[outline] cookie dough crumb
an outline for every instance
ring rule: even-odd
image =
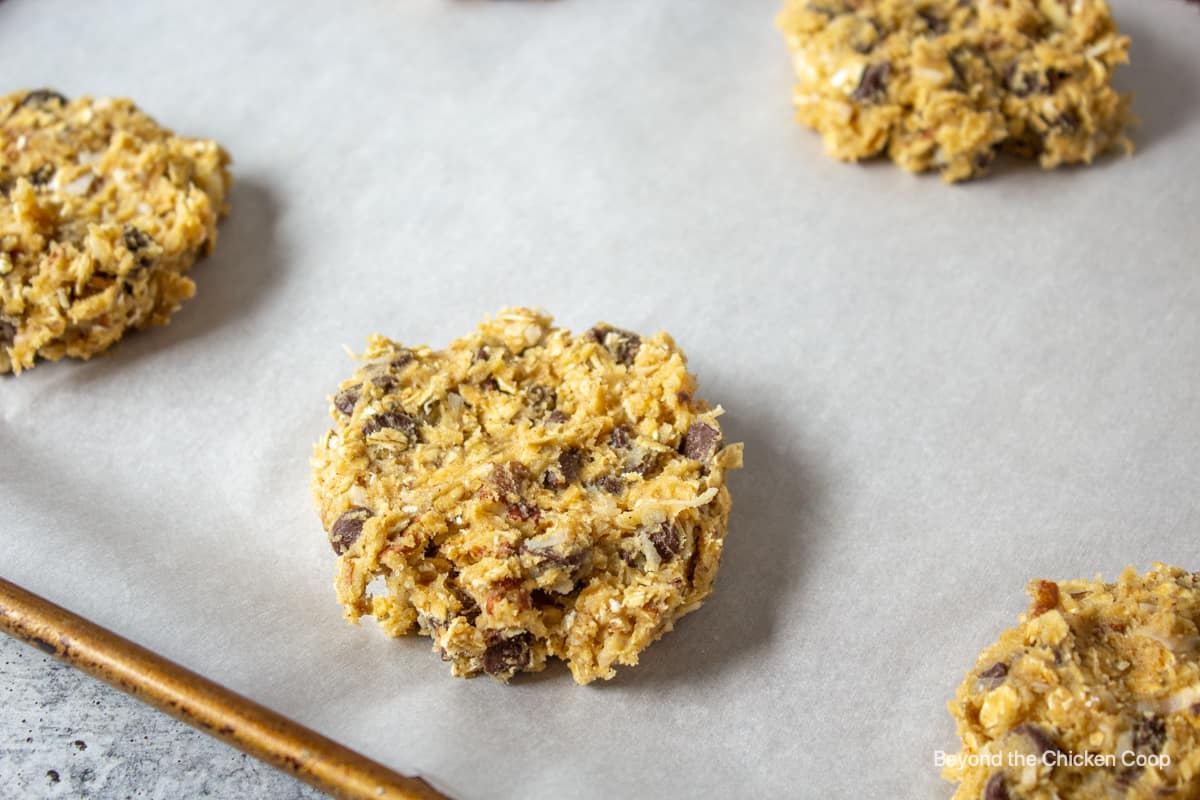
[[[1104,0],[789,0],[777,21],[791,50],[798,80],[794,95],[798,121],[820,133],[830,156],[854,162],[886,153],[894,162],[913,173],[937,169],[948,183],[982,176],[999,150],[1037,159],[1043,168],[1090,161],[1113,149],[1133,150],[1125,131],[1132,121],[1128,96],[1116,92],[1109,83],[1115,67],[1128,61],[1129,39],[1118,32]]]
[[[511,307],[442,351],[402,345],[378,335],[371,337],[359,369],[331,399],[335,427],[318,441],[313,460],[313,489],[321,517],[338,561],[336,591],[350,621],[371,614],[390,635],[425,633],[456,676],[484,674],[506,681],[517,672],[542,670],[551,656],[566,661],[577,683],[612,678],[617,664],[635,665],[640,652],[710,595],[722,552],[730,503],[725,473],[741,466],[742,445],[723,445],[717,409],[698,398],[682,352],[665,332],[646,338],[602,323],[575,337],[542,312]]]
[[[1129,566],[1114,584],[1099,580],[1033,581],[1027,589],[1034,601],[1017,625],[984,651],[949,705],[962,741],[962,752],[947,761],[943,777],[959,783],[954,800],[1082,800],[1089,798],[1200,798],[1200,574],[1157,563],[1143,576]]]
[[[179,137],[161,127],[128,100],[84,97],[70,101],[53,90],[16,92],[0,98],[0,194],[0,374],[32,368],[37,359],[88,358],[109,348],[128,330],[163,324],[196,287],[186,274],[198,256],[211,252],[217,241],[217,219],[227,211],[225,199],[231,183],[226,152],[212,141]]]

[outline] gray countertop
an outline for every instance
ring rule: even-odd
[[[0,635],[0,785],[6,796],[28,798],[236,798],[257,797],[296,800],[325,797],[320,792],[137,701],[13,639]]]

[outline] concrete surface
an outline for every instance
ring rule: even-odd
[[[282,800],[315,800],[325,795],[266,765],[191,728],[22,643],[0,634],[0,796],[27,798],[160,798],[174,800],[185,798],[278,798]]]

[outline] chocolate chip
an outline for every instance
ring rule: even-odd
[[[936,11],[930,8],[918,10],[917,14],[926,24],[928,32],[935,35],[939,35],[945,32],[947,28],[946,22],[939,17]]]
[[[372,378],[372,383],[379,388],[385,393],[391,392],[400,385],[400,381],[395,375],[385,374]]]
[[[499,492],[499,499],[511,500],[518,498],[523,492],[524,487],[528,483],[530,475],[528,468],[519,461],[510,461],[502,464],[494,464],[490,477],[491,482]]]
[[[634,440],[635,435],[631,427],[627,425],[619,425],[612,430],[609,439],[610,446],[616,449],[625,449],[629,447]]]
[[[335,396],[333,401],[335,408],[343,414],[349,416],[352,414],[360,396],[361,385],[355,385],[342,390]]]
[[[552,593],[542,589],[535,589],[530,592],[530,599],[534,607],[539,610],[543,610],[560,606],[561,598],[557,597]]]
[[[472,621],[479,616],[480,610],[478,605],[474,598],[453,580],[446,580],[446,586],[458,601],[461,607],[458,615],[464,616],[468,621]]]
[[[852,99],[861,102],[876,102],[886,94],[886,88],[891,69],[891,63],[887,61],[869,65],[864,71],[859,84],[852,95]]]
[[[61,94],[51,89],[44,88],[29,92],[21,101],[20,106],[37,105],[43,105],[55,101],[62,105],[66,105],[68,102],[67,98]]]
[[[1053,89],[1044,80],[1041,72],[1022,69],[1017,61],[1013,61],[1005,70],[1004,82],[1008,90],[1016,97],[1024,98],[1035,92],[1052,93]]]
[[[394,411],[390,411],[375,416],[366,421],[363,426],[364,435],[369,436],[383,429],[391,429],[398,430],[411,442],[419,441],[419,424],[416,419],[405,413]]]
[[[582,449],[571,447],[560,453],[557,459],[557,468],[548,469],[543,476],[543,486],[555,490],[561,490],[571,483],[578,480],[584,461],[584,455]]]
[[[1073,134],[1078,132],[1081,123],[1077,112],[1073,109],[1067,109],[1051,122],[1052,127],[1057,128],[1068,134]]]
[[[153,244],[154,240],[150,235],[138,228],[132,225],[125,225],[122,230],[123,241],[127,249],[132,252],[136,252]]]
[[[663,522],[660,526],[650,531],[646,536],[654,547],[663,563],[670,562],[682,549],[682,540],[676,527],[671,522]]]
[[[1050,735],[1035,724],[1026,722],[1018,725],[1012,729],[1011,733],[1027,738],[1039,752],[1039,755],[1051,752],[1058,752],[1059,748]]]
[[[549,545],[541,543],[547,537],[534,537],[522,543],[521,550],[533,558],[535,562],[535,575],[545,571],[552,567],[560,567],[572,570],[580,566],[588,560],[588,553],[586,549],[577,545],[569,546],[565,539],[556,545]]]
[[[369,509],[358,507],[351,507],[336,520],[329,531],[329,539],[334,552],[338,555],[344,554],[357,540],[360,536],[365,523],[373,514]]]
[[[1059,589],[1054,581],[1038,581],[1034,594],[1034,601],[1030,613],[1032,617],[1037,617],[1057,607],[1059,600]]]
[[[1166,737],[1166,725],[1164,720],[1156,716],[1150,716],[1138,722],[1134,729],[1133,744],[1136,751],[1149,754],[1159,754]]]
[[[1191,706],[1189,710],[1193,716],[1200,717],[1200,701]]]
[[[398,374],[409,364],[415,361],[415,357],[410,351],[400,350],[387,364],[379,363],[372,364],[368,369],[367,374],[372,384],[378,387],[382,392],[387,393],[394,391],[402,382]]]
[[[990,777],[985,785],[981,800],[1010,800],[1004,777],[1001,773],[995,773]]]
[[[49,183],[57,169],[51,164],[43,164],[34,170],[29,176],[30,183],[35,186],[42,186]]]
[[[979,677],[988,679],[997,678],[1004,678],[1008,672],[1008,666],[1003,662],[998,662],[987,669],[979,673]]]
[[[49,780],[51,784],[56,784],[60,782],[61,778],[59,773],[55,770],[51,769],[46,772],[46,775]]]
[[[490,675],[500,675],[507,674],[527,668],[530,662],[530,656],[529,649],[531,637],[529,633],[523,633],[517,636],[497,642],[486,649],[483,656],[483,670]]]
[[[597,325],[587,332],[587,337],[600,344],[611,353],[618,363],[627,366],[632,365],[640,348],[641,340],[637,334],[605,325]]]
[[[708,461],[716,452],[720,443],[720,434],[718,430],[710,425],[703,422],[694,422],[689,427],[683,439],[681,446],[681,452],[690,459],[701,461]]]
[[[583,452],[579,448],[573,447],[561,452],[558,458],[558,465],[561,472],[566,481],[571,482],[578,480],[583,464]]]
[[[624,482],[621,478],[611,475],[606,475],[596,478],[592,485],[612,495],[620,495],[624,490]]]
[[[1047,69],[1044,74],[1045,78],[1045,82],[1042,88],[1042,93],[1047,94],[1051,94],[1055,93],[1059,85],[1065,80],[1070,77],[1070,73],[1064,70],[1052,69]]]
[[[14,323],[0,317],[0,346],[11,346],[15,339],[17,329]]]
[[[560,424],[567,421],[569,419],[567,415],[559,410],[554,410],[546,417],[546,422],[551,423]]]
[[[1008,673],[1008,665],[1002,662],[998,662],[987,669],[978,674],[978,680],[982,687],[991,689],[1003,683]]]

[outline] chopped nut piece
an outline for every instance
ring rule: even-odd
[[[357,541],[361,534],[366,520],[372,516],[372,512],[368,509],[359,507],[353,507],[341,515],[334,523],[330,529],[329,536],[332,547],[336,554],[343,555]]]
[[[1037,617],[1057,607],[1059,603],[1059,589],[1056,583],[1042,580],[1036,582],[1033,594],[1033,602],[1030,612],[1031,617]]]

